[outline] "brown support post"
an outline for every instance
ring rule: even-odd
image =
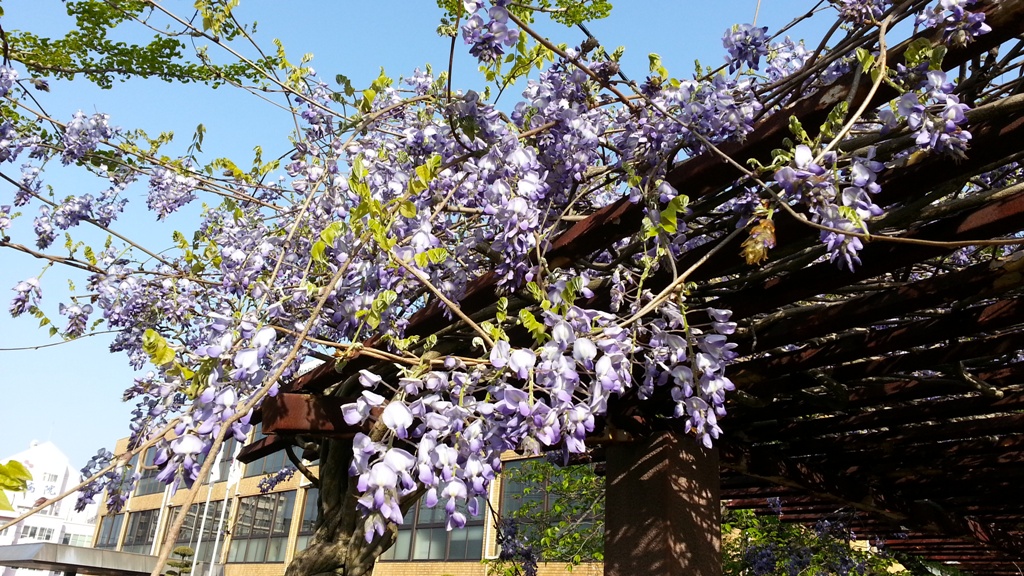
[[[608,447],[606,469],[605,576],[665,575],[721,576],[721,515],[719,493],[718,449],[706,450],[691,437],[663,431],[647,441],[613,444]]]

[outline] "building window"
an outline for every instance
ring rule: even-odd
[[[136,486],[135,495],[139,496],[153,494],[162,492],[166,486],[157,478],[160,469],[153,463],[158,452],[155,448],[151,448],[146,451],[146,455],[144,460],[145,464],[138,472],[141,474]],[[132,463],[136,462],[135,458]]]
[[[53,528],[46,528],[26,525],[22,527],[21,538],[25,538],[46,541],[52,540],[54,532]]]
[[[477,516],[471,516],[463,509],[468,519],[466,526],[462,529],[446,530],[446,511],[443,505],[437,505],[432,509],[427,507],[422,498],[413,509],[406,513],[393,546],[381,556],[382,560],[408,561],[413,560],[480,560],[482,556],[484,523],[482,514]]]
[[[65,533],[62,538],[61,543],[66,545],[82,547],[89,547],[92,542],[92,534],[69,534]]]
[[[242,498],[239,502],[238,516],[232,531],[232,540],[229,552],[228,562],[237,563],[275,563],[284,561],[288,536],[293,514],[295,491]]]
[[[318,488],[308,488],[305,493],[305,498],[302,517],[300,526],[296,548],[297,551],[306,549],[314,533],[314,528],[318,513],[318,504],[319,492]]]
[[[275,473],[287,466],[291,466],[284,449],[247,464],[246,467],[244,477],[252,477]],[[254,442],[267,436],[260,431],[254,438]]]
[[[50,483],[56,483],[59,478],[57,474],[49,473],[43,473],[43,481]]]
[[[98,548],[116,548],[124,516],[123,514],[103,516],[100,524],[99,535],[95,547]]]
[[[44,515],[54,516],[58,516],[60,512],[61,503],[62,502],[58,501],[40,511],[39,514]]]
[[[141,554],[150,554],[155,537],[159,515],[159,509],[128,513],[128,525],[121,551]]]
[[[205,503],[197,503],[190,506],[187,516],[176,540],[176,546],[186,546],[193,549],[197,561],[209,563],[213,561],[217,530],[224,507],[224,500],[210,501],[208,510]],[[168,522],[168,529],[181,510],[180,506],[171,509],[171,522]],[[200,528],[202,528],[202,536],[200,540]],[[206,510],[204,522],[203,510]]]

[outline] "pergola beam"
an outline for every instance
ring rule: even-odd
[[[806,462],[792,462],[783,454],[770,455],[732,445],[723,449],[722,458],[726,466],[743,474],[802,489],[826,499],[833,499],[855,509],[927,532],[941,533],[970,539],[1000,551],[1024,562],[1024,541],[986,523],[943,510],[938,504],[930,501],[906,501],[886,491],[879,485],[868,482],[862,477],[853,480],[851,476],[840,471],[822,470]]]

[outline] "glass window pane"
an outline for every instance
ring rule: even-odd
[[[278,536],[287,536],[291,526],[294,509],[295,490],[277,495],[277,506],[273,530],[273,535]]]
[[[412,530],[399,530],[397,535],[395,544],[391,547],[392,558],[398,560],[408,560],[410,552],[412,540]]]
[[[482,526],[468,526],[463,530],[466,534],[465,556],[462,558],[468,560],[479,560],[482,558],[483,542],[483,537],[484,527]]]
[[[429,559],[434,560],[440,560],[445,558],[448,532],[445,528],[433,528],[428,531],[430,535],[430,548]]]
[[[417,530],[413,542],[413,554],[412,558],[415,560],[421,560],[429,558],[430,544],[429,530]]]
[[[319,490],[316,488],[311,488],[306,491],[302,522],[300,526],[300,534],[309,534],[314,531],[314,527],[318,512],[318,498]]]
[[[234,563],[243,562],[247,543],[247,540],[236,540],[232,542],[230,549],[228,562]]]
[[[248,542],[248,546],[245,557],[245,562],[263,562],[265,558],[267,545],[267,539],[250,539]]]
[[[268,562],[283,562],[284,560],[287,541],[287,537],[276,537],[270,539],[266,560]]]
[[[448,560],[463,560],[466,554],[466,535],[467,529],[453,529],[449,534],[449,541]]]

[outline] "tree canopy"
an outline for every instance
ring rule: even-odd
[[[622,71],[617,52],[589,34],[577,45],[558,44],[536,32],[534,19],[548,16],[569,27],[609,15],[610,4],[600,1],[440,1],[441,33],[464,45],[502,90],[522,89],[520,102],[496,108],[491,94],[457,90],[447,73],[426,69],[356,88],[342,75],[332,84],[279,47],[254,61],[232,47],[254,41],[235,1],[199,0],[194,15],[177,16],[158,2],[67,1],[80,29],[60,40],[4,30],[4,65],[0,69],[0,176],[10,185],[0,198],[0,247],[81,271],[86,289],[58,296],[60,320],[43,311],[41,275],[18,282],[8,309],[12,316],[33,315],[56,336],[73,340],[100,328],[116,332],[111,349],[152,372],[128,385],[124,398],[138,403],[128,454],[100,453],[84,472],[88,498],[105,490],[111,510],[123,506],[133,479],[124,462],[154,445],[162,481],[193,489],[226,437],[243,440],[262,401],[294,387],[303,364],[316,359],[334,379],[313,393],[341,400],[354,440],[320,440],[321,514],[312,543],[289,567],[290,573],[368,574],[416,499],[445,508],[449,528],[459,528],[482,507],[505,450],[547,454],[565,463],[588,452],[590,439],[620,434],[605,418],[611,404],[629,400],[709,447],[728,429],[729,365],[737,358],[733,312],[717,298],[733,284],[776,277],[825,261],[838,276],[859,270],[867,243],[899,242],[937,247],[942,256],[913,274],[928,277],[1007,255],[1020,244],[1019,227],[990,238],[916,238],[912,231],[941,217],[1017,191],[1019,151],[1011,151],[924,196],[903,197],[882,189],[879,175],[927,162],[959,162],[970,156],[975,121],[1021,110],[1017,2],[834,0],[797,17],[835,20],[826,36],[809,45],[754,24],[737,24],[722,37],[726,65],[671,73],[653,53],[648,71]],[[251,165],[202,156],[203,131],[197,131],[186,154],[171,158],[160,152],[170,138],[113,126],[104,112],[55,119],[43,106],[48,79],[81,76],[106,88],[114,80],[138,75],[284,96],[297,127],[289,143],[265,146]],[[142,245],[118,232],[134,189],[145,189],[145,210],[159,222],[201,198],[205,208],[192,229],[173,232],[173,247]],[[79,169],[110,183],[99,196],[47,188],[43,176],[57,165]],[[783,129],[760,157],[732,157],[757,128],[782,118]],[[107,30],[124,25],[147,26],[156,38],[135,46],[107,40]],[[701,267],[727,249],[733,262],[713,278],[700,278]],[[682,175],[696,163],[714,164],[715,176],[688,182]],[[107,239],[94,246],[75,239],[80,228],[98,229]],[[776,236],[782,218],[811,235]],[[189,54],[183,38],[206,43]]]

